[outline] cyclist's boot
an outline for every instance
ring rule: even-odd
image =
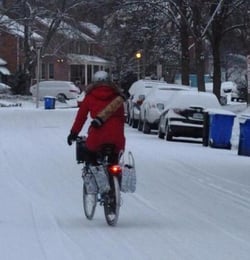
[[[100,166],[90,166],[90,169],[93,174],[94,174],[99,191],[101,194],[109,191],[110,189],[110,187],[108,177],[104,168],[102,165],[98,165]]]

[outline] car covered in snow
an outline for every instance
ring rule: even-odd
[[[138,126],[138,130],[144,132],[142,133],[148,134],[153,130],[157,130],[161,113],[170,101],[172,96],[177,92],[180,91],[185,91],[190,90],[192,89],[188,86],[181,85],[175,84],[167,84],[164,86],[160,86],[162,87],[152,89],[148,94],[145,99],[140,108],[140,114]]]
[[[247,95],[248,90],[247,89],[247,85],[243,83],[243,84],[241,83],[238,85],[235,84],[235,88],[232,90],[231,95],[231,101],[242,102],[243,102],[247,101],[247,97],[248,93]]]
[[[43,99],[46,96],[51,96],[55,97],[58,101],[64,102],[67,100],[72,99],[76,99],[80,93],[80,89],[72,82],[68,81],[62,81],[52,80],[50,81],[43,81],[39,82],[38,91],[39,99]],[[35,84],[30,87],[30,91],[33,97],[36,97],[37,93],[37,84]]]
[[[167,141],[171,141],[173,137],[183,137],[200,138],[203,136],[203,132],[204,114],[207,109],[223,109],[217,98],[213,93],[204,92],[188,91],[179,91],[175,95],[171,101],[163,111],[160,117],[158,129],[158,137],[162,139],[165,137]]]
[[[154,88],[158,88],[162,86],[166,86],[167,83],[165,81],[153,80],[142,79],[137,81],[132,84],[128,91],[130,96],[127,101],[127,121],[133,128],[137,128],[138,126],[140,111],[140,107],[148,93]]]
[[[230,101],[233,94],[234,93],[237,91],[237,86],[234,82],[230,81],[226,81],[221,83],[220,98],[219,102],[220,100],[221,105],[225,105]],[[209,83],[205,83],[205,88],[207,92],[209,92],[213,93],[213,83],[211,82],[207,82]]]

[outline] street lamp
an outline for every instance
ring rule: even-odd
[[[138,62],[137,63],[137,78],[139,81],[140,77],[140,60],[142,56],[142,55],[140,51],[137,51],[135,55],[136,58]]]
[[[42,42],[38,42],[36,43],[37,53],[37,69],[36,78],[37,76],[36,82],[37,80],[36,89],[36,108],[40,107],[39,106],[39,90],[40,74],[40,58],[41,54]]]

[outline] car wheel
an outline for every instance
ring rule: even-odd
[[[158,138],[163,139],[164,139],[165,134],[161,132],[160,127],[159,125],[158,130]]]
[[[138,120],[133,119],[132,126],[132,128],[137,128],[138,126]]]
[[[160,139],[164,139],[165,134],[160,131],[158,131],[158,136]]]
[[[131,126],[133,122],[133,119],[130,115],[128,123],[130,127]]]
[[[141,118],[139,118],[138,125],[138,131],[142,131],[143,126],[143,122],[142,122]]]
[[[126,123],[129,124],[130,119],[129,114],[127,114],[126,119]]]
[[[147,123],[145,119],[143,122],[142,131],[144,134],[150,134],[151,128],[150,130],[150,126],[148,122]]]
[[[168,141],[172,141],[172,137],[173,137],[171,133],[170,132],[170,128],[168,124],[167,122],[165,134],[167,142]]]

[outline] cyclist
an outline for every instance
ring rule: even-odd
[[[88,135],[86,141],[86,147],[90,154],[99,151],[102,144],[108,143],[115,144],[117,156],[120,150],[124,150],[125,146],[124,126],[125,122],[124,108],[123,104],[124,100],[122,90],[110,80],[109,74],[105,71],[97,71],[93,77],[93,83],[86,88],[86,94],[84,99],[79,108],[69,135],[68,134],[67,141],[70,146],[76,139],[83,126],[86,121],[89,114],[93,120],[90,125],[88,131]]]

